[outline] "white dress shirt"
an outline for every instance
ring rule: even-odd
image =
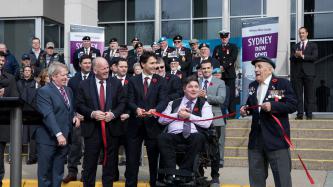
[[[87,80],[89,76],[89,73],[85,74],[81,72],[81,79],[83,80],[85,80],[84,77],[85,75]]]
[[[100,83],[101,79],[100,81],[96,76],[95,80],[96,79],[97,90],[98,94],[98,99],[100,95],[100,90],[101,84]],[[106,82],[107,81],[103,80],[104,94],[104,99],[106,99]]]
[[[258,104],[260,105],[262,104],[267,92],[269,86],[270,80],[271,82],[272,75],[270,75],[270,76],[266,78],[264,82],[259,84],[257,94]],[[261,108],[262,107],[257,108],[259,109],[259,113],[261,109]]]
[[[166,118],[160,117],[159,120],[158,120],[160,124],[165,125],[169,125],[168,128],[168,133],[177,134],[182,133],[183,129],[184,121],[177,121]],[[191,114],[189,120],[196,120],[212,118],[213,116],[211,104],[210,106],[207,101],[203,106],[201,111],[202,117]],[[167,107],[163,112],[163,114],[171,116],[177,118],[178,116],[178,111],[182,108],[186,108],[186,104],[189,100],[184,96],[182,99],[181,103],[176,113],[171,113],[173,101],[169,102],[168,106]],[[209,128],[212,122],[212,120],[208,120],[210,121],[200,121],[191,123],[191,133],[195,133],[198,132],[195,125],[196,125],[203,128]],[[198,99],[195,99],[192,104],[191,108],[193,111],[193,108],[197,100]]]
[[[149,77],[148,81],[147,79],[148,85],[149,86],[152,79],[153,75],[147,75],[143,73],[142,74],[142,80],[144,85],[145,77]]]

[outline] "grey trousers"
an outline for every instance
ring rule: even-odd
[[[290,149],[282,149],[275,151],[268,152],[263,148],[257,147],[254,149],[248,150],[249,175],[250,185],[252,187],[266,187],[266,180],[268,176],[268,164],[271,167],[275,183],[275,187],[292,187],[291,174],[291,164]]]

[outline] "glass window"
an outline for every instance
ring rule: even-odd
[[[47,42],[53,42],[55,44],[55,48],[59,48],[60,44],[60,24],[57,23],[49,20],[44,19],[44,45],[40,46],[43,48],[45,47]]]
[[[242,24],[241,19],[243,18],[231,18],[230,21],[230,27],[231,37],[241,37],[242,35],[242,30],[241,32],[242,26]]]
[[[221,17],[222,15],[222,0],[193,0],[193,17],[197,18],[200,17]]]
[[[98,1],[98,20],[99,22],[116,21],[124,21],[125,19],[125,0],[114,0],[110,1]]]
[[[155,10],[155,5],[154,0],[128,0],[127,5],[127,19],[130,20],[154,20]]]
[[[296,0],[292,0],[290,1],[291,5],[291,13],[296,13]]]
[[[293,13],[290,17],[291,21],[290,19],[290,32],[291,30],[290,34],[290,38],[293,40],[295,40],[296,34],[296,29],[297,31],[296,24],[296,15],[294,14]]]
[[[305,27],[307,27],[309,31],[309,38],[314,38],[318,39],[325,38],[333,38],[333,31],[332,33],[333,27],[332,20],[333,14],[331,13],[329,14],[313,14],[305,15],[304,18],[304,23]]]
[[[64,48],[64,26],[61,26],[60,29],[60,48]]]
[[[331,0],[304,0],[304,10],[305,12],[309,12],[326,11],[333,11],[333,1]]]
[[[231,0],[230,2],[231,16],[235,16],[250,15],[261,15],[261,4],[262,0],[254,0],[249,1],[239,0]],[[264,1],[266,0],[263,0]]]
[[[162,36],[164,36],[168,38],[172,38],[176,35],[178,34],[182,36],[184,40],[185,39],[190,39],[190,21],[163,21],[162,24]]]
[[[111,38],[116,37],[118,40],[119,44],[123,44],[125,43],[124,38],[125,40],[125,28],[124,24],[101,24],[100,27],[104,27],[105,31],[105,46],[108,47],[109,41]]]
[[[142,23],[128,23],[127,28],[127,43],[130,44],[132,39],[137,36],[144,45],[149,45],[153,43],[154,39],[154,22],[146,22]]]
[[[162,0],[162,19],[169,19],[186,18],[190,18],[190,10],[191,0]]]
[[[212,19],[208,20],[194,20],[193,23],[193,38],[202,39],[213,39],[218,37],[218,31],[221,30],[222,26],[222,20],[220,19]]]
[[[31,48],[31,40],[35,35],[35,20],[0,20],[0,41],[3,41],[11,52],[11,53],[15,55],[18,61],[20,59],[22,54],[28,52]]]

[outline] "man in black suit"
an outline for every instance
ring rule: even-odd
[[[82,156],[82,144],[81,127],[73,129],[68,157],[68,164],[67,166],[68,170],[68,174],[63,180],[64,183],[67,183],[71,181],[75,181],[77,180],[78,168],[79,163],[80,165],[80,160]],[[68,83],[68,87],[69,87],[73,90],[74,100],[78,94],[78,88],[81,81],[88,79],[93,77],[93,73],[91,72],[92,66],[92,61],[89,55],[83,55],[80,59],[80,72],[76,72],[75,76],[70,79]],[[77,114],[78,118],[83,121],[84,119],[82,115],[78,113]]]
[[[159,151],[157,145],[157,136],[163,131],[162,126],[159,125],[156,118],[151,115],[153,111],[161,112],[164,110],[167,104],[167,92],[165,79],[158,75],[154,74],[156,70],[156,56],[154,52],[147,51],[142,54],[140,58],[140,63],[143,69],[143,73],[139,75],[130,78],[128,86],[128,96],[129,100],[128,105],[131,111],[129,124],[128,125],[128,129],[132,129],[128,133],[128,152],[129,158],[127,159],[126,176],[126,187],[133,187],[137,186],[137,181],[139,169],[139,164],[143,139],[145,142],[148,156],[150,179],[150,186],[156,186],[157,167]]]
[[[210,61],[213,67],[213,69],[218,68],[220,68],[220,65],[218,61],[214,58],[210,57],[210,46],[206,43],[201,43],[199,46],[200,53],[200,57],[194,57],[192,60],[192,61],[190,65],[189,72],[188,74],[190,75],[198,73],[197,72],[198,67],[200,67],[200,64],[203,62],[201,61],[206,61],[206,60]]]
[[[83,181],[84,187],[95,187],[96,173],[100,151],[103,147],[104,153],[104,158],[102,180],[103,186],[108,186],[112,187],[114,182],[115,172],[114,165],[117,165],[116,161],[117,161],[116,149],[119,139],[117,138],[119,134],[117,121],[124,109],[126,104],[126,97],[120,81],[113,77],[109,77],[109,69],[108,62],[102,57],[97,57],[93,62],[93,70],[95,75],[93,78],[82,81],[79,86],[77,98],[77,111],[85,117],[81,128],[81,134],[84,138],[84,143],[85,147],[83,165]]]
[[[191,50],[185,47],[183,47],[182,43],[182,39],[183,39],[181,35],[176,35],[173,39],[174,44],[175,48],[174,53],[175,51],[176,56],[178,57],[180,61],[181,71],[183,72],[184,76],[188,76],[187,75],[189,71],[190,65],[192,58]]]
[[[169,101],[172,101],[176,99],[181,98],[184,94],[182,87],[182,82],[180,78],[176,75],[170,74],[171,73],[166,73],[165,63],[163,59],[162,58],[158,58],[157,60],[156,69],[156,74],[161,75],[159,76],[164,77],[167,83]]]
[[[288,115],[296,111],[297,100],[289,81],[285,79],[274,77],[273,72],[276,64],[266,57],[258,57],[251,62],[255,67],[255,71],[256,81],[249,84],[249,96],[246,103],[247,106],[252,106],[261,105],[261,107],[254,109],[246,109],[244,105],[240,110],[242,116],[252,115],[252,120],[251,131],[249,137],[248,149],[249,169],[249,177],[251,187],[266,187],[266,179],[268,176],[268,164],[271,166],[276,187],[292,187],[291,174],[291,162],[289,146],[284,138],[283,131],[290,137],[290,127]],[[274,121],[272,115],[276,116],[283,126],[284,130]]]
[[[156,56],[159,57],[163,58],[164,61],[166,65],[166,70],[169,71],[170,69],[170,65],[169,67],[170,62],[170,58],[175,57],[177,56],[173,55],[175,56],[172,56],[172,51],[173,53],[174,49],[175,48],[168,46],[167,38],[165,37],[161,37],[158,42],[160,44],[160,48],[159,49],[155,51]]]
[[[91,46],[91,40],[90,36],[84,36],[82,39],[82,47],[76,50],[73,55],[72,60],[73,65],[76,72],[78,72],[80,71],[79,62],[80,57],[84,54],[90,55],[89,56],[93,59],[94,59],[101,56],[99,49],[97,49]]]
[[[39,64],[43,64],[47,63],[45,61],[46,59],[44,57],[46,52],[42,49],[41,48],[40,39],[36,37],[33,37],[32,40],[32,47],[28,53],[29,56],[31,61],[31,65],[36,72],[33,74],[38,75],[42,68],[39,67]]]
[[[140,42],[139,38],[138,37],[134,37],[131,41],[133,49],[129,50],[128,52],[128,56],[129,58],[133,56],[136,56],[135,45]]]
[[[135,55],[129,56],[128,63],[128,74],[133,74],[134,72],[133,66],[134,64],[139,62],[140,61],[140,57],[144,51],[143,44],[140,42],[138,42],[134,47],[135,51]]]
[[[169,59],[170,63],[170,72],[168,72],[172,75],[178,76],[181,80],[185,79],[186,78],[182,71],[178,70],[180,69],[179,58],[175,57],[173,58],[171,58]]]
[[[111,38],[109,42],[109,48],[103,52],[103,57],[108,61],[109,65],[110,67],[111,65],[113,60],[115,60],[115,58],[119,57],[119,53],[118,48],[119,47],[117,38]]]
[[[235,112],[235,104],[233,101],[235,97],[235,89],[236,91],[235,84],[236,77],[235,68],[235,64],[237,59],[238,53],[238,49],[236,45],[229,42],[230,36],[230,32],[226,30],[223,30],[219,32],[222,44],[215,47],[213,53],[213,57],[217,59],[219,61],[221,70],[222,70],[222,78],[225,82],[226,86],[228,86],[230,90],[229,105],[228,107],[229,113]]]
[[[72,129],[74,123],[76,127],[80,126],[80,120],[75,116],[73,96],[71,89],[66,86],[68,80],[67,76],[68,72],[67,66],[58,62],[53,62],[48,69],[48,74],[52,82],[40,88],[37,92],[36,101],[38,111],[43,115],[43,125],[38,127],[35,132],[35,136],[37,144],[38,164],[38,187],[60,187],[63,178],[65,161],[68,151],[68,144]]]
[[[18,97],[19,95],[16,84],[15,78],[12,74],[8,73],[4,70],[4,66],[6,61],[5,57],[5,53],[1,51],[0,54],[0,97]],[[10,126],[8,125],[1,125],[0,128],[0,186],[2,186],[2,181],[4,177],[5,172],[4,161],[4,155],[6,144],[6,143],[10,141]],[[1,112],[1,117],[5,116],[8,120],[9,112]]]
[[[315,66],[315,62],[318,57],[318,51],[317,44],[308,40],[308,30],[304,27],[300,27],[299,32],[300,42],[296,44],[292,47],[290,60],[291,76],[291,81],[297,97],[298,98],[297,111],[297,115],[296,119],[303,119],[304,109],[306,114],[306,119],[311,120],[312,118],[312,113],[314,109],[315,100],[314,89],[313,85],[316,71]],[[303,88],[304,90],[304,101],[303,98]]]

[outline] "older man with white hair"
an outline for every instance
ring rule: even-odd
[[[289,81],[282,78],[275,77],[273,73],[275,68],[275,64],[271,59],[261,56],[253,60],[252,63],[255,67],[255,74],[256,80],[249,84],[249,96],[246,104],[249,106],[255,106],[259,105],[261,107],[249,109],[245,106],[241,107],[240,111],[242,116],[252,115],[252,120],[251,131],[249,136],[248,151],[249,174],[250,186],[253,187],[266,187],[266,179],[268,176],[268,164],[271,167],[276,187],[292,187],[291,176],[291,162],[289,145],[284,138],[284,134],[290,137],[290,127],[288,115],[296,111],[297,103],[296,97]],[[273,118],[273,114],[281,122],[283,129],[281,128]]]

